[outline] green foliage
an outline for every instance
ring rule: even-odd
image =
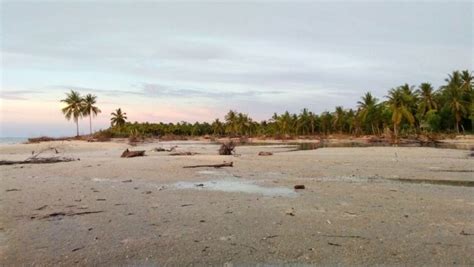
[[[127,122],[127,116],[120,108],[111,114],[111,128],[98,133],[105,138],[116,137],[130,137],[134,140],[152,136],[167,136],[178,137],[212,135],[217,136],[270,136],[282,138],[301,135],[325,135],[337,133],[358,135],[363,134],[372,134],[379,135],[389,130],[393,131],[396,135],[417,133],[423,131],[437,132],[472,131],[474,124],[474,103],[473,78],[470,71],[453,71],[446,80],[446,84],[435,90],[431,84],[425,82],[416,87],[405,84],[388,91],[385,101],[381,101],[368,92],[357,103],[357,109],[345,109],[341,106],[336,107],[333,112],[325,111],[318,115],[304,108],[297,114],[286,111],[281,114],[274,113],[270,119],[259,122],[254,121],[251,117],[246,114],[231,110],[225,115],[224,122],[217,119],[211,123],[203,122],[196,122],[192,124],[187,122],[169,123],[133,123]],[[88,108],[89,112],[82,112],[83,109],[80,94],[72,90],[67,99],[61,100],[69,105],[62,110],[67,118],[77,121],[80,117],[100,112],[99,108],[94,109]],[[94,106],[95,98],[91,102]]]

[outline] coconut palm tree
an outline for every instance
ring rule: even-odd
[[[333,125],[334,129],[338,131],[340,133],[342,133],[344,126],[345,120],[344,122],[345,116],[345,112],[342,106],[337,106],[333,117]]]
[[[122,112],[121,108],[118,108],[115,112],[111,113],[111,126],[114,127],[114,126],[121,127],[126,124],[127,117],[125,112]]]
[[[88,94],[83,98],[84,106],[83,115],[85,116],[89,116],[90,128],[90,133],[92,136],[92,116],[97,116],[97,114],[101,113],[101,111],[96,105],[95,107],[97,97],[94,95]]]
[[[392,120],[394,131],[395,136],[395,140],[398,140],[398,129],[401,122],[404,117],[412,126],[415,121],[415,119],[410,109],[410,105],[412,100],[409,95],[407,95],[405,90],[401,87],[394,89],[390,89],[388,97],[387,95],[388,100],[387,102],[392,112]]]
[[[61,102],[66,103],[66,107],[62,108],[62,112],[67,120],[71,120],[71,117],[73,120],[76,124],[76,136],[79,136],[79,129],[78,122],[79,118],[83,116],[84,107],[84,103],[79,93],[71,89],[70,93],[66,93],[66,98],[62,100],[61,101]]]
[[[311,112],[309,112],[307,108],[303,108],[303,109],[299,115],[298,116],[297,121],[297,125],[296,129],[298,134],[307,135],[309,134],[312,128],[311,126],[312,121],[311,120]]]
[[[361,99],[362,100],[357,102],[357,103],[359,110],[358,115],[360,119],[360,122],[367,124],[369,124],[373,134],[375,134],[375,123],[378,123],[375,118],[378,112],[377,113],[376,107],[378,99],[372,96],[371,92],[367,92]]]
[[[464,92],[468,93],[472,92],[474,85],[474,78],[472,74],[472,73],[467,70],[463,70],[460,75],[462,80],[462,84],[461,87]]]
[[[215,119],[211,126],[213,130],[214,135],[222,135],[224,132],[224,126],[222,122],[218,119]]]
[[[237,120],[237,114],[235,111],[231,110],[225,115],[226,126],[226,130],[229,134],[233,135],[237,134],[238,129]]]
[[[468,109],[468,102],[464,98],[465,89],[466,91],[473,87],[469,83],[472,78],[467,75],[463,77],[462,73],[458,71],[455,71],[449,74],[447,79],[445,79],[447,85],[443,87],[447,100],[446,104],[449,108],[454,116],[455,122],[455,127],[458,134],[460,131],[460,123],[464,114],[466,114]],[[466,73],[469,74],[469,72]]]
[[[422,83],[419,87],[419,88],[416,92],[419,96],[419,113],[420,113],[422,117],[424,117],[426,113],[432,110],[438,109],[438,106],[434,99],[433,94],[433,88],[431,84],[429,83]]]

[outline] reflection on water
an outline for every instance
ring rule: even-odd
[[[293,197],[299,195],[293,189],[282,187],[265,187],[258,185],[251,181],[247,180],[237,179],[233,179],[229,178],[227,179],[206,181],[202,182],[178,182],[173,185],[179,189],[185,189],[208,190],[214,191],[233,192],[237,192],[255,194],[260,194],[266,196],[276,196]]]

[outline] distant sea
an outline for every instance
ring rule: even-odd
[[[17,144],[26,142],[28,138],[24,137],[0,137],[0,144]]]

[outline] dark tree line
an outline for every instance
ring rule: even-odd
[[[400,135],[419,133],[458,133],[468,131],[472,132],[474,128],[474,81],[472,73],[468,70],[451,72],[445,80],[445,84],[436,89],[429,83],[423,83],[417,86],[406,84],[390,89],[383,99],[376,98],[369,92],[365,93],[357,103],[356,108],[347,109],[338,105],[333,112],[327,111],[317,115],[304,107],[298,115],[287,111],[281,114],[274,113],[270,119],[258,122],[254,120],[246,114],[231,110],[225,115],[224,122],[217,119],[210,123],[206,122],[152,123],[131,123],[124,120],[111,126],[106,132],[115,137],[127,137],[131,135],[154,136],[172,135],[189,136],[213,135],[218,136],[272,136],[277,137],[311,135],[326,135],[335,133],[357,135],[367,134],[378,135],[389,132],[396,138]]]

